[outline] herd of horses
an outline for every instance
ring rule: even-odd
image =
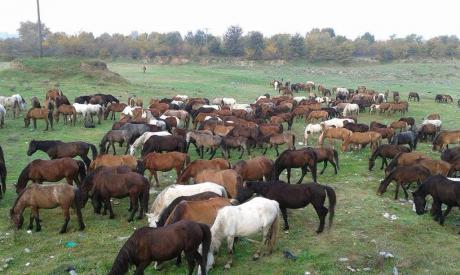
[[[379,93],[360,85],[357,89],[337,88],[328,89],[312,82],[292,84],[274,80],[271,85],[284,95],[272,96],[265,94],[249,104],[238,103],[232,98],[193,98],[183,95],[160,99],[151,99],[146,108],[141,98],[131,96],[125,104],[114,96],[106,94],[79,96],[72,105],[60,89],[52,89],[46,93],[44,105],[35,97],[31,99],[31,107],[25,115],[25,127],[32,120],[42,119],[53,128],[53,120],[58,121],[61,114],[66,122],[74,124],[80,116],[88,128],[93,124],[93,117],[115,120],[117,112],[120,117],[101,138],[98,150],[96,145],[84,141],[66,142],[55,140],[30,140],[27,155],[31,156],[37,151],[44,151],[50,160],[35,159],[23,168],[15,185],[17,197],[10,211],[11,221],[18,230],[22,227],[24,210],[30,207],[29,229],[42,230],[39,209],[62,208],[65,221],[59,233],[67,232],[70,219],[70,208],[74,208],[80,231],[86,228],[82,211],[90,199],[95,215],[109,215],[110,220],[115,218],[112,202],[113,198],[129,198],[129,221],[147,216],[149,226],[137,229],[125,243],[115,259],[110,274],[125,274],[131,265],[136,265],[136,274],[143,274],[145,268],[154,261],[157,267],[163,262],[174,258],[179,265],[183,252],[188,263],[189,275],[199,264],[199,273],[206,274],[214,263],[214,257],[225,238],[229,255],[224,267],[231,268],[236,238],[262,232],[262,240],[253,257],[257,259],[272,252],[277,242],[280,217],[284,220],[284,230],[289,230],[287,209],[300,209],[312,204],[319,218],[318,234],[324,231],[328,214],[328,229],[332,226],[337,200],[336,192],[332,187],[318,183],[317,163],[324,163],[320,175],[324,173],[330,163],[336,175],[340,170],[339,153],[371,147],[368,168],[372,172],[377,158],[383,159],[380,168],[386,172],[377,189],[378,196],[384,194],[392,181],[396,183],[395,200],[401,186],[407,201],[411,184],[418,184],[412,195],[417,214],[425,214],[428,194],[434,198],[431,213],[441,225],[453,206],[460,206],[460,185],[454,177],[460,170],[460,147],[448,148],[449,144],[460,144],[460,130],[443,130],[441,116],[437,114],[430,114],[417,126],[414,117],[402,117],[387,125],[374,120],[370,125],[358,123],[359,113],[365,110],[405,114],[409,109],[409,100],[420,101],[419,93],[411,92],[407,101],[401,101],[399,92],[393,92],[392,103],[389,93]],[[158,192],[149,210],[152,176],[156,187],[160,186],[157,171],[165,172],[176,171],[175,183]],[[296,149],[296,135],[292,132],[293,122],[300,118],[310,123],[305,127],[303,147]],[[428,140],[432,143],[433,150],[441,152],[441,159],[433,159],[416,150],[418,143]],[[0,146],[0,199],[6,192],[6,167],[3,152]],[[17,94],[9,106],[14,109],[14,117],[26,108],[25,100]],[[301,175],[295,184],[290,184],[292,169],[301,169]],[[306,146],[313,135],[318,135],[317,147]],[[269,148],[274,148],[277,156],[274,160],[265,156]],[[231,151],[238,151],[240,160],[230,163]],[[292,92],[309,91],[306,97],[294,97]],[[126,147],[123,155],[116,155],[116,145]],[[306,173],[311,173],[312,182],[302,184]],[[199,159],[191,160],[191,150],[195,150]],[[58,182],[65,179],[66,183],[41,185],[45,182]],[[280,180],[282,172],[286,170],[287,182]],[[445,204],[449,207],[443,213],[441,204]],[[279,146],[286,146],[285,151],[279,151]],[[249,159],[241,160],[244,154],[248,154]],[[148,179],[144,176],[147,169],[150,175]],[[215,157],[219,149],[222,157]]]

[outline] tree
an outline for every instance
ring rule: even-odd
[[[213,55],[218,55],[222,54],[222,50],[221,43],[222,45],[220,38],[216,37],[212,35],[208,35],[207,40],[207,47],[209,52]]]
[[[291,38],[289,42],[289,58],[294,59],[292,58],[297,58],[301,57],[305,55],[305,47],[304,38],[298,33],[291,37]]]
[[[244,54],[244,50],[243,39],[242,37],[243,31],[241,27],[234,25],[235,26],[230,26],[224,36],[224,48],[227,54],[231,56],[240,56]]]
[[[324,28],[320,30],[322,31],[320,32],[327,33],[328,33],[331,38],[335,37],[335,35],[336,37],[335,32],[333,28]]]
[[[38,36],[37,32],[38,28],[38,24],[30,21],[20,22],[20,26],[18,29],[19,37],[22,43],[21,50],[27,53],[34,55],[38,55],[39,51],[38,46],[37,48],[38,42]],[[42,33],[42,37],[45,41],[50,34],[50,31],[43,22],[41,25]]]
[[[262,58],[263,52],[265,47],[265,43],[264,38],[262,33],[256,31],[254,32],[249,32],[246,41],[246,54],[249,58],[254,59],[258,59]]]
[[[375,38],[374,35],[373,35],[368,32],[364,33],[360,38],[361,40],[365,40],[369,42],[369,44],[373,44],[375,42]]]

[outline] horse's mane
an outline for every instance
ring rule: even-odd
[[[39,146],[44,149],[49,149],[49,148],[58,144],[62,144],[63,142],[59,140],[43,140],[41,141],[35,140],[32,142],[35,142],[37,146]]]
[[[137,253],[138,242],[137,240],[138,236],[135,232],[126,242],[120,250],[115,260],[109,273],[111,275],[124,274],[128,271],[129,267],[137,257]]]
[[[26,190],[26,188],[24,188],[18,195],[14,202],[13,207],[12,206],[11,211],[14,211],[14,209],[21,198],[22,197]]]
[[[24,185],[24,189],[25,189],[27,182],[29,178],[29,176],[28,174],[30,170],[30,167],[31,163],[29,163],[21,172],[18,178],[17,186],[21,186]]]

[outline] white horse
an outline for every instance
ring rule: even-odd
[[[304,136],[304,145],[306,146],[307,144],[309,135],[315,133],[320,133],[322,132],[322,128],[321,124],[308,124],[305,129]]]
[[[348,97],[349,93],[349,92],[347,88],[340,87],[339,86],[336,90],[337,93],[341,93],[347,95]]]
[[[136,139],[132,145],[130,145],[129,150],[130,155],[134,156],[136,150],[139,146],[144,144],[151,136],[167,136],[172,134],[166,131],[161,131],[159,132],[147,132],[143,133],[140,137]]]
[[[0,105],[0,128],[3,128],[4,124],[5,117],[6,115],[6,111],[5,107],[1,104]]]
[[[210,182],[200,183],[201,184],[185,185],[175,184],[171,185],[166,188],[157,196],[150,209],[150,213],[146,214],[148,217],[148,222],[150,227],[156,227],[159,218],[161,213],[172,201],[178,197],[183,196],[189,196],[208,191],[213,192],[223,197],[227,198],[227,193],[224,187],[215,183]]]
[[[354,123],[354,120],[352,119],[347,118],[343,119],[337,118],[332,118],[334,119],[327,120],[323,122],[319,123],[322,125],[324,124],[326,128],[333,127],[333,126],[337,128],[343,128],[344,124],[344,121],[346,121],[349,123]]]
[[[177,95],[173,97],[175,100],[179,100],[185,102],[183,101],[187,101],[189,97],[186,95]]]
[[[346,105],[343,111],[343,116],[347,116],[348,114],[352,115],[351,114],[356,112],[357,116],[359,113],[359,106],[358,104],[350,103]]]
[[[249,104],[243,104],[239,103],[241,104],[235,104],[232,106],[232,110],[244,110],[248,113],[251,114],[253,113],[253,110]]]
[[[92,118],[93,115],[97,115],[99,120],[99,125],[100,123],[100,116],[101,118],[103,112],[103,108],[101,105],[97,104],[86,104],[75,103],[71,104],[73,105],[75,109],[77,114],[81,114],[85,120],[88,116]]]
[[[20,103],[16,97],[12,96],[8,97],[4,96],[0,96],[0,104],[2,104],[5,109],[6,110],[10,109],[11,110],[13,114],[13,118],[16,118],[16,115],[19,114],[20,109],[21,111]]]
[[[162,120],[159,120],[153,116],[153,114],[149,111],[143,111],[141,117],[147,121],[147,124],[156,126],[160,128],[162,130],[166,130],[166,122]]]
[[[132,107],[129,105],[127,106],[123,109],[122,114],[126,115],[127,116],[133,117],[133,110],[138,109],[143,107],[137,106]]]
[[[184,101],[174,100],[169,104],[178,106],[178,108],[182,108],[185,104]]]
[[[442,125],[442,121],[440,120],[436,120],[438,119],[432,120],[425,119],[422,121],[422,125],[428,124],[432,124],[438,128],[439,129]]]
[[[19,104],[20,110],[26,110],[27,106],[27,104],[23,97],[19,94],[13,94],[12,97],[16,98]]]
[[[233,252],[234,237],[246,237],[256,233],[262,232],[262,245],[267,245],[267,254],[272,252],[277,240],[279,227],[279,218],[280,210],[278,202],[260,197],[256,197],[247,202],[236,206],[228,206],[224,207],[219,210],[211,230],[212,239],[211,244],[211,248],[208,255],[208,262],[207,269],[211,268],[214,262],[213,253],[218,251],[221,245],[223,239],[227,239],[227,247],[230,254]],[[256,259],[260,258],[260,247],[252,258]],[[226,267],[230,266],[232,260],[226,263]]]
[[[221,105],[222,103],[223,98],[219,97],[212,99],[210,103],[214,105]]]
[[[297,102],[298,103],[299,103],[303,100],[305,100],[309,99],[305,96],[297,96],[292,99]]]
[[[380,104],[372,104],[369,109],[369,111],[372,115],[373,112],[378,112],[380,109]]]
[[[216,110],[220,110],[220,106],[215,104],[206,105],[206,104],[201,107],[206,108],[212,108]]]
[[[325,100],[321,97],[316,97],[315,100],[317,103],[321,103],[320,104],[325,102]]]
[[[231,107],[236,104],[236,100],[233,98],[224,98],[226,97],[222,98],[222,105],[230,106]]]

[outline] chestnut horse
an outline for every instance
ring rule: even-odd
[[[270,181],[272,177],[274,162],[270,159],[264,156],[261,156],[246,160],[241,160],[235,163],[232,167],[237,173],[241,175],[244,181],[251,180],[258,180],[262,181],[265,177],[265,181]]]
[[[77,115],[75,107],[71,105],[63,104],[58,107],[57,108],[54,114],[54,118],[56,121],[56,123],[59,123],[59,118],[62,113],[64,120],[64,124],[66,125],[68,121],[69,116],[70,118],[71,124],[72,122],[74,127],[75,126],[76,120],[76,115]]]
[[[212,226],[216,218],[218,211],[223,207],[231,205],[229,198],[214,197],[206,200],[192,201],[183,201],[178,204],[174,209],[166,221],[165,226],[175,223],[182,220],[188,220],[203,223]]]
[[[52,209],[59,206],[62,208],[65,219],[65,221],[59,233],[65,233],[70,219],[70,209],[71,207],[75,209],[79,224],[79,230],[85,230],[85,225],[83,221],[81,210],[81,197],[79,189],[75,189],[71,186],[67,184],[45,185],[45,186],[34,183],[23,190],[15,200],[13,207],[10,211],[10,217],[16,228],[17,229],[21,229],[24,220],[23,213],[25,208],[30,207],[31,209],[30,221],[28,229],[33,230],[33,223],[35,220],[36,226],[36,232],[41,231],[41,221],[38,209]]]
[[[53,128],[53,118],[52,109],[50,108],[44,109],[46,108],[31,108],[27,113],[25,117],[24,118],[25,128],[28,128],[30,124],[31,118],[33,121],[33,125],[35,130],[37,128],[37,124],[36,123],[37,119],[42,119],[46,122],[46,127],[45,131],[47,131],[50,124],[52,130]]]
[[[104,120],[108,120],[107,119],[111,111],[111,120],[115,120],[115,113],[117,112],[121,113],[127,106],[127,104],[123,103],[112,103],[108,105],[104,112]]]
[[[449,144],[458,144],[460,141],[460,130],[456,130],[452,131],[443,130],[436,136],[433,142],[433,150],[436,151],[442,151],[442,150],[444,146],[445,145],[447,149]]]
[[[155,178],[157,188],[160,186],[157,174],[157,171],[165,172],[170,170],[175,169],[177,177],[176,180],[182,172],[185,166],[189,164],[190,160],[189,156],[185,153],[175,152],[167,152],[165,153],[150,153],[145,156],[142,161],[142,166],[143,166],[140,170],[141,173],[144,174],[145,170],[149,170],[150,174],[149,181],[150,183],[153,175]]]
[[[125,166],[129,167],[132,171],[136,171],[138,166],[138,162],[134,156],[126,155],[111,155],[105,154],[103,155],[98,155],[91,163],[89,169],[90,171],[95,169],[101,166],[110,167]]]
[[[348,147],[348,145],[352,144],[362,146],[364,149],[367,144],[371,144],[371,149],[374,150],[380,145],[382,137],[379,133],[372,131],[371,131],[363,133],[359,132],[355,132],[353,133],[345,139],[343,143],[341,148],[343,152],[347,151]]]
[[[195,179],[195,183],[212,182],[223,186],[226,190],[229,198],[236,198],[238,192],[242,189],[243,181],[241,176],[235,170],[231,169],[219,170],[210,169],[206,169],[199,172]]]
[[[206,169],[212,169],[221,170],[228,169],[230,168],[230,164],[227,160],[220,158],[214,158],[216,159],[208,160],[196,160],[191,162],[184,170],[180,176],[177,180],[178,185],[179,184],[187,184],[190,178],[195,178],[199,173],[200,172]]]
[[[31,162],[23,169],[18,178],[16,186],[16,193],[19,194],[26,186],[29,180],[40,184],[45,181],[52,182],[57,182],[64,178],[65,178],[69,185],[73,185],[74,180],[79,185],[86,175],[86,168],[84,162],[75,160],[68,157],[49,160],[44,160],[36,159]]]
[[[395,156],[385,169],[385,175],[387,175],[394,169],[398,166],[403,165],[413,165],[419,159],[430,159],[426,155],[420,152],[411,152],[407,153],[400,153]]]

